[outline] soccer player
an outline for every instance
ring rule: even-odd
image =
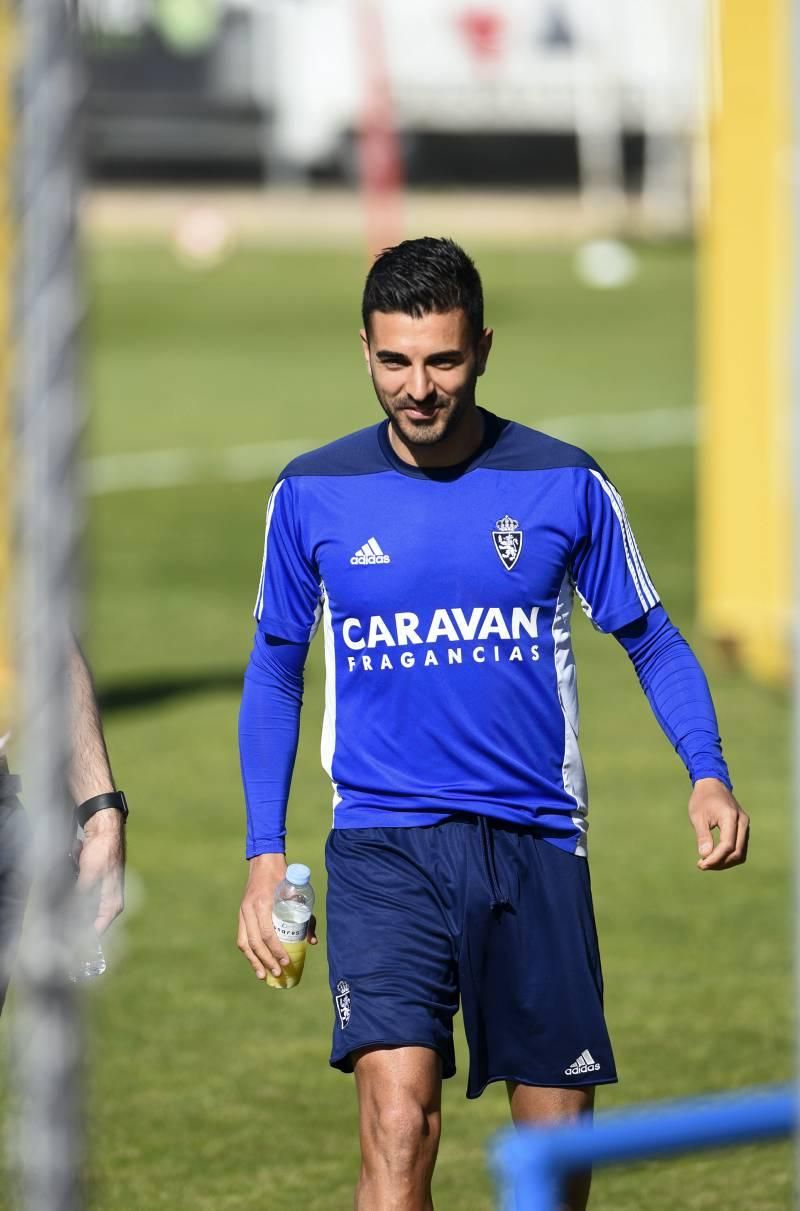
[[[362,344],[369,375],[386,420],[292,461],[269,498],[254,647],[246,674],[240,718],[240,750],[247,808],[249,874],[240,912],[238,944],[261,980],[288,961],[270,923],[273,893],[285,870],[285,812],[296,749],[307,647],[322,622],[327,667],[321,759],[333,785],[333,827],[326,846],[329,978],[333,1003],[332,1066],[356,1074],[362,1159],[355,1204],[359,1211],[427,1211],[440,1130],[441,1081],[455,1072],[452,1026],[460,1001],[470,1053],[467,1097],[478,1097],[489,1082],[505,1080],[514,1122],[540,1122],[590,1113],[595,1086],[617,1080],[602,1007],[602,980],[586,858],[587,789],[578,743],[578,713],[570,618],[575,595],[597,629],[613,633],[629,655],[660,724],[687,767],[693,786],[688,808],[703,871],[723,870],[745,861],[749,821],[733,796],[708,687],[696,658],[661,606],[616,489],[589,454],[476,405],[476,386],[489,358],[493,332],[484,326],[481,280],[469,256],[450,240],[423,238],[384,251],[371,268],[364,289]],[[567,1193],[570,1211],[587,1206],[589,1175],[580,1175]]]

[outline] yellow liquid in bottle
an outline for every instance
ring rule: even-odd
[[[284,942],[283,946],[290,960],[289,964],[283,968],[280,977],[275,977],[268,971],[265,982],[268,987],[278,989],[289,989],[295,987],[301,980],[303,971],[307,946],[306,940],[298,942]]]

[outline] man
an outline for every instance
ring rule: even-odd
[[[90,671],[78,644],[73,642],[70,669],[72,700],[72,750],[69,776],[70,792],[77,805],[76,818],[85,832],[78,860],[78,887],[96,901],[94,928],[101,935],[123,910],[124,897],[125,825],[127,807],[124,795],[115,788]],[[35,854],[31,863],[29,852],[30,836],[28,822],[18,797],[19,778],[9,774],[4,749],[9,737],[0,737],[0,1011],[4,1002],[23,916],[30,872],[35,873]]]
[[[334,788],[333,830],[327,842],[329,971],[334,1010],[332,1066],[356,1073],[363,1161],[355,1201],[359,1211],[432,1209],[431,1180],[439,1138],[441,1081],[454,1073],[452,1021],[460,1000],[471,1057],[467,1095],[476,1098],[490,1081],[506,1080],[514,1122],[566,1119],[591,1111],[595,1085],[617,1080],[602,1009],[602,981],[586,859],[586,785],[577,741],[578,717],[569,617],[574,593],[598,629],[613,633],[629,653],[657,717],[687,766],[694,786],[688,807],[703,870],[721,870],[745,861],[749,821],[732,794],[707,684],[696,660],[660,604],[615,488],[587,453],[477,407],[474,390],[490,355],[492,331],[484,326],[481,281],[471,259],[452,241],[425,238],[387,249],[372,266],[364,289],[362,344],[369,374],[387,421],[296,459],[281,475],[270,498],[256,614],[258,625],[240,712],[240,742],[248,818],[249,875],[240,913],[238,943],[260,979],[286,961],[269,915],[275,887],[284,873],[285,809],[297,741],[303,667],[309,641],[323,619],[327,677],[321,756]],[[590,1177],[581,1175],[567,1194],[572,1211],[586,1207]]]

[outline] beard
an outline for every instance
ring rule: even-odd
[[[446,396],[436,392],[422,402],[406,396],[389,401],[376,389],[377,398],[395,433],[407,446],[426,447],[435,445],[452,436],[456,432],[471,409],[472,392],[457,396]],[[411,409],[426,414],[422,417],[408,415]]]

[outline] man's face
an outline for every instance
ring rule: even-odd
[[[398,312],[373,312],[370,317],[369,334],[361,333],[365,356],[376,394],[396,433],[411,447],[432,446],[457,433],[462,421],[475,409],[475,388],[477,377],[483,373],[491,345],[492,332],[486,328],[476,344],[465,311],[459,309],[443,313],[433,313],[417,318]]]

